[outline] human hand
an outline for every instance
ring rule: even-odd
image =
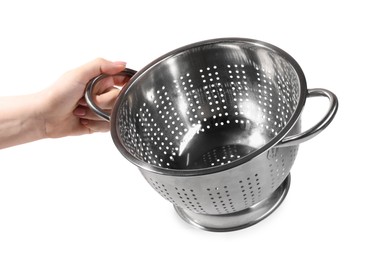
[[[101,119],[92,112],[88,107],[84,97],[84,91],[89,80],[102,73],[112,75],[116,74],[125,69],[125,62],[112,62],[98,58],[80,67],[70,71],[61,76],[50,88],[40,92],[40,99],[42,103],[40,111],[40,117],[44,122],[46,137],[55,138],[66,136],[86,134],[96,132],[103,132],[109,130],[109,123]],[[102,81],[99,87],[95,88],[94,100],[97,105],[108,112],[112,109],[115,100],[120,90],[116,86],[123,86],[129,80],[126,77],[108,77]]]

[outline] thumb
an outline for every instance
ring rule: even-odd
[[[101,74],[107,74],[112,75],[118,73],[126,68],[126,62],[119,61],[115,62],[113,62],[106,60],[102,58],[96,58],[96,59],[83,65],[77,69],[75,70],[77,74],[76,75],[80,80],[84,84],[85,84],[94,77],[95,77]]]

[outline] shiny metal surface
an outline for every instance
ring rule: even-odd
[[[324,129],[332,120],[337,110],[338,103],[335,94],[323,89],[307,90],[304,74],[294,59],[286,53],[273,45],[255,40],[235,38],[227,38],[200,42],[177,49],[157,59],[135,74],[129,82],[127,88],[122,90],[115,105],[111,116],[100,113],[94,108],[98,115],[110,120],[112,137],[118,149],[128,160],[137,165],[148,182],[158,193],[178,208],[202,215],[234,215],[272,197],[277,189],[286,180],[297,154],[298,144],[313,137]],[[326,116],[312,128],[302,133],[299,118],[307,97],[322,96],[329,98],[330,106]],[[92,89],[95,85],[95,78],[87,87]],[[235,227],[225,227],[224,221],[220,229],[235,229]],[[85,96],[90,100],[90,93]]]
[[[143,175],[152,187],[163,197],[178,207],[200,214],[216,215],[236,213],[244,210],[272,196],[273,192],[285,181],[296,158],[298,146],[291,147],[273,148],[261,155],[254,158],[250,161],[233,168],[218,171],[213,174],[209,174],[190,176],[176,176],[159,174],[140,168]]]
[[[199,228],[209,231],[221,232],[232,231],[248,227],[257,223],[267,217],[277,209],[283,201],[286,196],[290,186],[290,175],[288,175],[284,182],[267,198],[258,203],[238,212],[227,214],[213,215],[196,213],[193,211],[174,206],[176,211],[183,220]]]

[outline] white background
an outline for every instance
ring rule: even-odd
[[[122,157],[115,147],[109,133],[52,140],[44,140],[0,151],[0,259],[240,259],[373,259],[374,214],[373,210],[374,188],[373,153],[373,79],[374,71],[373,8],[369,1],[251,1],[247,0],[213,1],[125,1],[68,1],[15,0],[1,2],[0,7],[0,96],[32,93],[49,86],[64,72],[98,57],[128,61],[128,67],[138,70],[159,56],[178,47],[197,41],[220,37],[243,37],[261,40],[274,44],[291,54],[303,68],[309,88],[327,88],[338,96],[340,103],[338,114],[332,124],[320,135],[302,145],[292,171],[291,189],[285,201],[275,213],[256,225],[240,231],[225,233],[205,232],[187,225],[175,213],[171,204],[160,196],[149,186],[136,168]],[[305,128],[318,120],[327,108],[324,100],[308,99],[302,117]]]

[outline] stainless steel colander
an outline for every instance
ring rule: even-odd
[[[249,226],[263,219],[276,209],[286,196],[290,181],[289,173],[297,154],[298,144],[315,136],[331,122],[337,110],[338,102],[334,94],[324,89],[307,89],[304,74],[294,59],[284,51],[270,44],[255,40],[238,38],[224,38],[200,42],[177,49],[157,59],[138,72],[127,70],[119,74],[125,76],[133,76],[122,90],[110,115],[98,108],[92,101],[92,90],[106,75],[97,76],[87,85],[86,98],[89,105],[98,115],[111,122],[111,133],[115,144],[124,157],[138,166],[145,178],[158,193],[173,204],[181,217],[188,222],[201,228],[214,231],[229,231]],[[329,110],[322,120],[309,130],[302,132],[299,117],[307,97],[326,96],[330,102]]]

